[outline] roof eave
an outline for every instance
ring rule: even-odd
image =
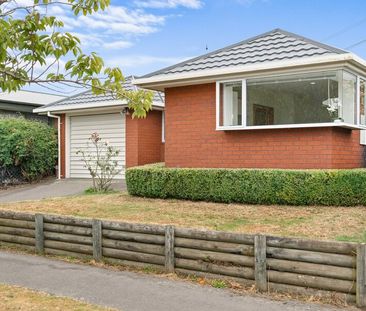
[[[291,60],[272,62],[268,62],[257,64],[223,68],[198,71],[192,72],[172,74],[161,75],[145,78],[136,79],[132,82],[140,87],[156,90],[161,90],[172,84],[179,85],[180,82],[187,84],[188,81],[193,83],[198,80],[205,78],[212,78],[212,80],[221,76],[228,76],[238,74],[242,74],[259,71],[263,71],[283,69],[304,66],[331,64],[342,62],[353,62],[366,71],[366,61],[357,56],[352,53],[345,53],[343,54],[338,54]]]
[[[128,106],[128,104],[121,101],[109,101],[104,102],[99,102],[84,104],[62,105],[58,106],[44,107],[37,108],[33,110],[33,113],[43,114],[47,114],[48,112],[57,113],[68,113],[68,112],[84,110],[90,109],[94,109],[101,108],[99,109],[108,108],[119,107],[123,108]],[[152,107],[157,110],[163,110],[165,107],[161,105],[153,102]]]

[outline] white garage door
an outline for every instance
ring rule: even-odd
[[[108,141],[109,145],[117,148],[120,152],[118,157],[119,163],[119,168],[123,171],[115,178],[124,178],[125,158],[125,116],[118,113],[114,113],[110,114],[95,115],[79,116],[70,116],[70,178],[91,178],[88,169],[84,165],[81,155],[76,154],[78,150],[83,150],[86,152],[95,152],[95,148],[93,148],[91,143],[87,144],[92,133],[98,133],[102,140],[103,141]]]

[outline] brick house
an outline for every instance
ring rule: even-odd
[[[143,119],[132,118],[125,101],[117,100],[111,95],[93,95],[90,89],[81,93],[53,103],[34,110],[34,112],[58,119],[59,145],[59,178],[90,178],[89,172],[84,165],[78,150],[93,151],[87,144],[89,136],[96,131],[104,141],[108,141],[110,145],[116,147],[120,152],[118,162],[121,173],[116,178],[124,179],[125,168],[145,164],[164,161],[163,113],[164,107],[164,93],[154,91],[153,110],[149,112],[147,118]],[[134,77],[127,77],[124,87],[129,90],[136,88],[132,83]]]
[[[366,62],[354,54],[278,29],[152,73],[135,80],[135,84],[144,88],[165,92],[165,162],[168,167],[195,167],[316,169],[354,168],[363,167],[363,152],[365,141],[365,112]]]

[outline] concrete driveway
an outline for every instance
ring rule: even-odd
[[[19,201],[34,200],[38,200],[46,198],[59,197],[70,196],[80,194],[86,189],[92,185],[92,181],[89,179],[65,179],[61,180],[53,179],[48,179],[39,183],[23,185],[5,190],[0,190],[0,203],[15,202]],[[126,190],[125,181],[117,181],[112,185],[113,189],[120,190]]]

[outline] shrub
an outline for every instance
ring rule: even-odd
[[[7,118],[0,118],[0,167],[20,167],[23,175],[26,180],[31,181],[42,177],[48,175],[53,172],[57,158],[57,137],[56,130],[44,123],[36,121],[27,120],[23,118],[5,117]]]
[[[116,147],[110,146],[108,142],[104,142],[97,132],[91,134],[88,141],[86,143],[86,150],[81,149],[77,151],[77,154],[80,154],[84,163],[84,167],[87,168],[92,178],[93,188],[94,192],[107,192],[111,190],[112,180],[113,182],[114,177],[121,173],[122,170],[118,168],[119,164],[118,158],[120,151]]]
[[[267,169],[203,169],[165,168],[161,164],[129,168],[126,173],[127,191],[132,195],[155,198],[169,198],[230,203],[299,205],[326,205],[345,206],[366,205],[366,170],[362,169],[342,170],[289,170]]]

